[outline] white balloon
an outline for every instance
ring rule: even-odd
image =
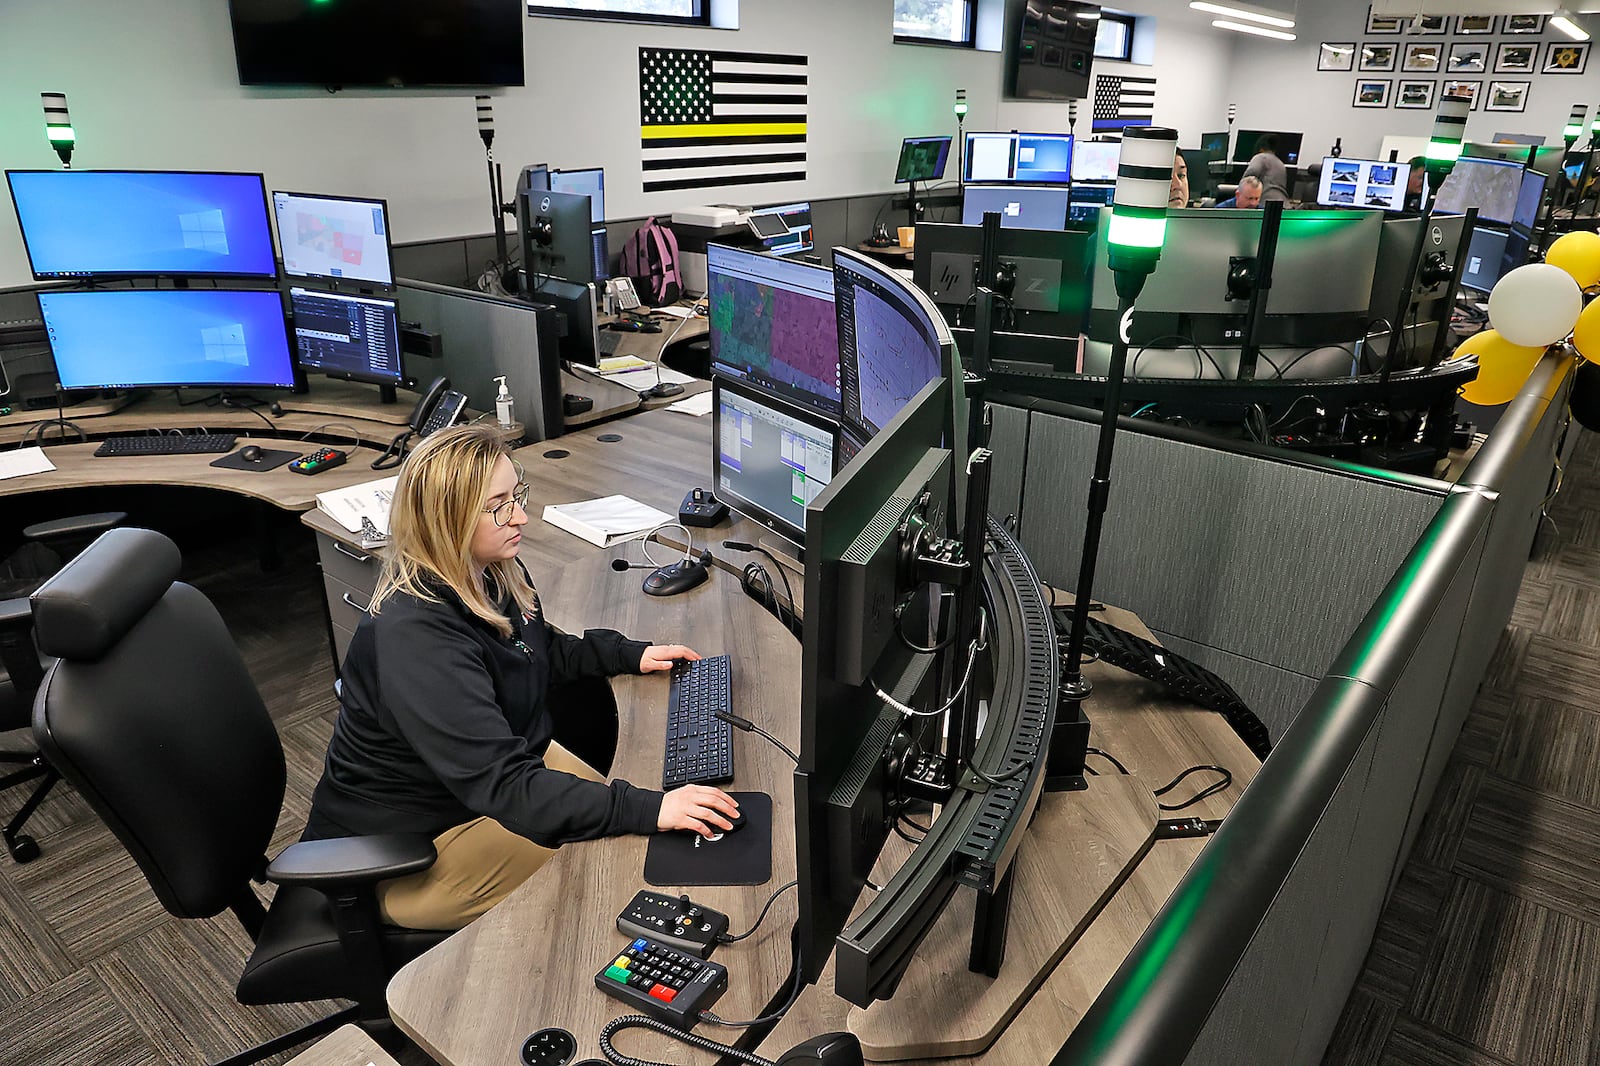
[[[1516,345],[1541,348],[1560,341],[1569,335],[1582,309],[1582,292],[1570,274],[1556,266],[1540,263],[1519,267],[1504,275],[1494,287],[1489,298],[1488,313],[1492,326],[1508,341]]]

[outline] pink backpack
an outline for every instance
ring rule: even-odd
[[[682,297],[682,278],[680,272],[678,243],[671,229],[651,217],[625,242],[621,257],[621,271],[633,279],[641,300],[653,306],[661,306],[675,302]]]

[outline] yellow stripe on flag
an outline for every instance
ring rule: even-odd
[[[691,124],[641,126],[641,139],[648,140],[699,137],[747,137],[806,134],[807,125],[802,122],[768,123],[753,122],[747,123]]]

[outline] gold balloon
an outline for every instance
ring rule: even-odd
[[[1561,236],[1548,248],[1544,262],[1558,267],[1571,275],[1581,287],[1588,288],[1600,282],[1600,234],[1587,231],[1574,231]]]
[[[1573,331],[1573,345],[1585,359],[1600,362],[1600,299],[1590,303],[1579,316]]]
[[[1479,370],[1477,378],[1462,387],[1461,396],[1469,402],[1481,406],[1499,406],[1514,398],[1544,353],[1542,348],[1518,346],[1510,343],[1495,330],[1487,329],[1469,338],[1456,349],[1455,359],[1477,355]]]

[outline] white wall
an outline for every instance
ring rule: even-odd
[[[1361,109],[1350,106],[1357,77],[1395,79],[1444,79],[1440,76],[1402,73],[1317,72],[1317,52],[1322,41],[1492,41],[1506,40],[1505,36],[1416,38],[1365,35],[1366,4],[1343,0],[1298,4],[1297,41],[1288,44],[1239,36],[1230,94],[1239,104],[1237,128],[1300,130],[1305,133],[1302,160],[1319,160],[1340,136],[1346,156],[1372,157],[1387,134],[1426,137],[1431,131],[1434,114],[1432,110]],[[1463,76],[1484,82],[1483,94],[1490,80],[1526,80],[1532,83],[1525,113],[1485,112],[1481,105],[1469,114],[1467,140],[1489,140],[1494,132],[1521,132],[1545,135],[1547,143],[1559,144],[1562,127],[1574,102],[1600,103],[1600,58],[1592,54],[1584,75],[1494,75],[1490,73]],[[1565,38],[1549,30],[1541,37],[1515,39],[1540,41],[1543,63],[1543,42]]]
[[[970,129],[993,127],[1003,62],[997,53],[892,44],[892,0],[742,0],[738,32],[540,18],[526,20],[527,87],[495,91],[496,155],[512,177],[527,162],[607,169],[609,215],[626,218],[712,200],[771,202],[800,193],[819,198],[889,189],[901,137],[955,130],[951,106],[956,86],[968,88]],[[66,92],[79,141],[74,166],[261,171],[271,187],[387,198],[397,242],[487,232],[492,228],[483,155],[470,91],[343,92],[249,89],[238,86],[226,5],[219,0],[64,0],[50,4],[0,0],[0,163],[7,167],[53,167],[58,164],[44,137],[39,91]],[[636,48],[642,44],[798,53],[810,56],[809,179],[802,185],[643,194],[639,164]],[[23,284],[30,276],[10,205],[0,212],[0,288]]]

